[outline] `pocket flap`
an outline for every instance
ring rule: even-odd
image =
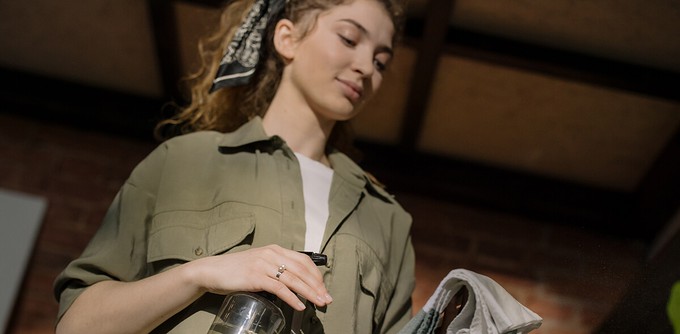
[[[167,217],[155,217],[153,227],[150,232],[147,257],[149,263],[162,260],[175,259],[190,261],[206,256],[213,255],[226,251],[244,241],[254,230],[254,218],[252,214],[243,214],[236,217],[217,217],[206,212],[176,212],[163,214]]]
[[[377,324],[381,322],[388,303],[389,295],[394,287],[384,273],[382,264],[371,248],[360,241],[357,245],[358,262],[359,268],[360,284],[363,291],[371,295],[375,299],[374,320]]]

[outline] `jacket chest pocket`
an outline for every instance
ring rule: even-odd
[[[176,211],[159,214],[153,219],[148,239],[147,262],[154,265],[154,272],[161,271],[172,265],[197,259],[203,257],[235,250],[240,245],[250,245],[255,227],[255,219],[253,213],[241,212],[230,214],[220,214],[220,207],[205,211]]]
[[[324,321],[345,329],[348,323],[354,323],[353,333],[371,333],[379,331],[384,319],[389,299],[394,288],[384,269],[384,265],[373,249],[363,241],[354,236],[347,234],[337,234],[332,247],[333,261],[330,265],[332,277],[330,281],[331,294],[337,299],[329,305],[329,309],[338,310],[336,314],[325,316]]]
[[[374,326],[382,324],[390,295],[393,290],[393,286],[384,271],[384,267],[380,260],[369,246],[362,242],[358,242],[356,247],[357,251],[359,281],[360,287],[360,293],[358,297],[360,307],[372,306],[373,322]]]

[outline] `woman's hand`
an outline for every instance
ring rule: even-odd
[[[321,273],[311,259],[307,255],[275,245],[270,245],[259,248],[255,248],[240,252],[226,254],[203,258],[186,264],[192,267],[195,282],[208,292],[223,294],[233,291],[266,291],[274,294],[296,310],[302,310],[306,307],[295,294],[295,292],[321,308],[333,301],[323,282]]]
[[[178,312],[188,306],[207,291],[220,294],[225,294],[232,291],[267,291],[276,295],[297,310],[306,308],[294,293],[297,293],[318,306],[324,306],[332,301],[323,283],[321,273],[307,255],[274,245],[251,249],[241,252],[208,257],[192,261],[138,281],[126,282],[108,280],[95,283],[80,294],[57,324],[57,333],[132,333],[149,332]],[[282,272],[277,279],[278,271]],[[285,269],[278,269],[285,265]]]

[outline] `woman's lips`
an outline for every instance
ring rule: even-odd
[[[343,92],[346,97],[352,101],[352,103],[357,103],[361,98],[363,94],[363,88],[359,85],[353,82],[347,80],[339,79],[338,80],[341,84],[342,89],[343,87]]]

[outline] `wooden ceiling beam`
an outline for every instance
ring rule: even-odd
[[[182,72],[182,66],[180,56],[180,52],[178,26],[176,8],[176,2],[183,2],[196,5],[218,8],[222,6],[226,1],[214,0],[147,0],[153,31],[157,56],[164,97],[182,104],[186,102],[186,98],[182,92],[179,85],[181,78],[186,74]]]
[[[556,49],[495,36],[478,33],[457,28],[449,27],[444,52],[450,54],[504,66],[512,67],[557,77],[646,95],[680,102],[680,73],[666,70],[599,57],[571,51]],[[409,23],[414,34],[418,33],[420,23],[416,20]]]
[[[145,140],[153,140],[153,129],[155,125],[161,118],[160,111],[166,100],[153,98],[121,92],[46,76],[0,67],[0,103],[3,107],[0,112],[17,114],[21,116],[80,128],[90,131],[99,131],[107,133]]]
[[[417,41],[418,53],[412,71],[412,78],[406,104],[406,108],[400,131],[400,146],[408,149],[415,148],[419,139],[427,108],[440,56],[445,44],[450,15],[454,5],[454,0],[429,0],[424,24],[423,33]]]
[[[373,174],[383,183],[387,185],[387,190],[396,194],[411,194],[446,202],[456,203],[485,210],[501,212],[540,221],[569,225],[609,235],[651,242],[655,232],[651,235],[640,233],[641,226],[632,221],[633,196],[622,191],[610,190],[526,172],[493,166],[400,148],[394,146],[358,141],[357,146],[364,155],[361,165]]]
[[[148,0],[147,5],[150,13],[156,49],[156,56],[158,61],[164,96],[166,98],[182,102],[182,95],[180,91],[178,83],[182,75],[182,69],[179,48],[179,43],[175,5],[174,1],[162,0]]]

